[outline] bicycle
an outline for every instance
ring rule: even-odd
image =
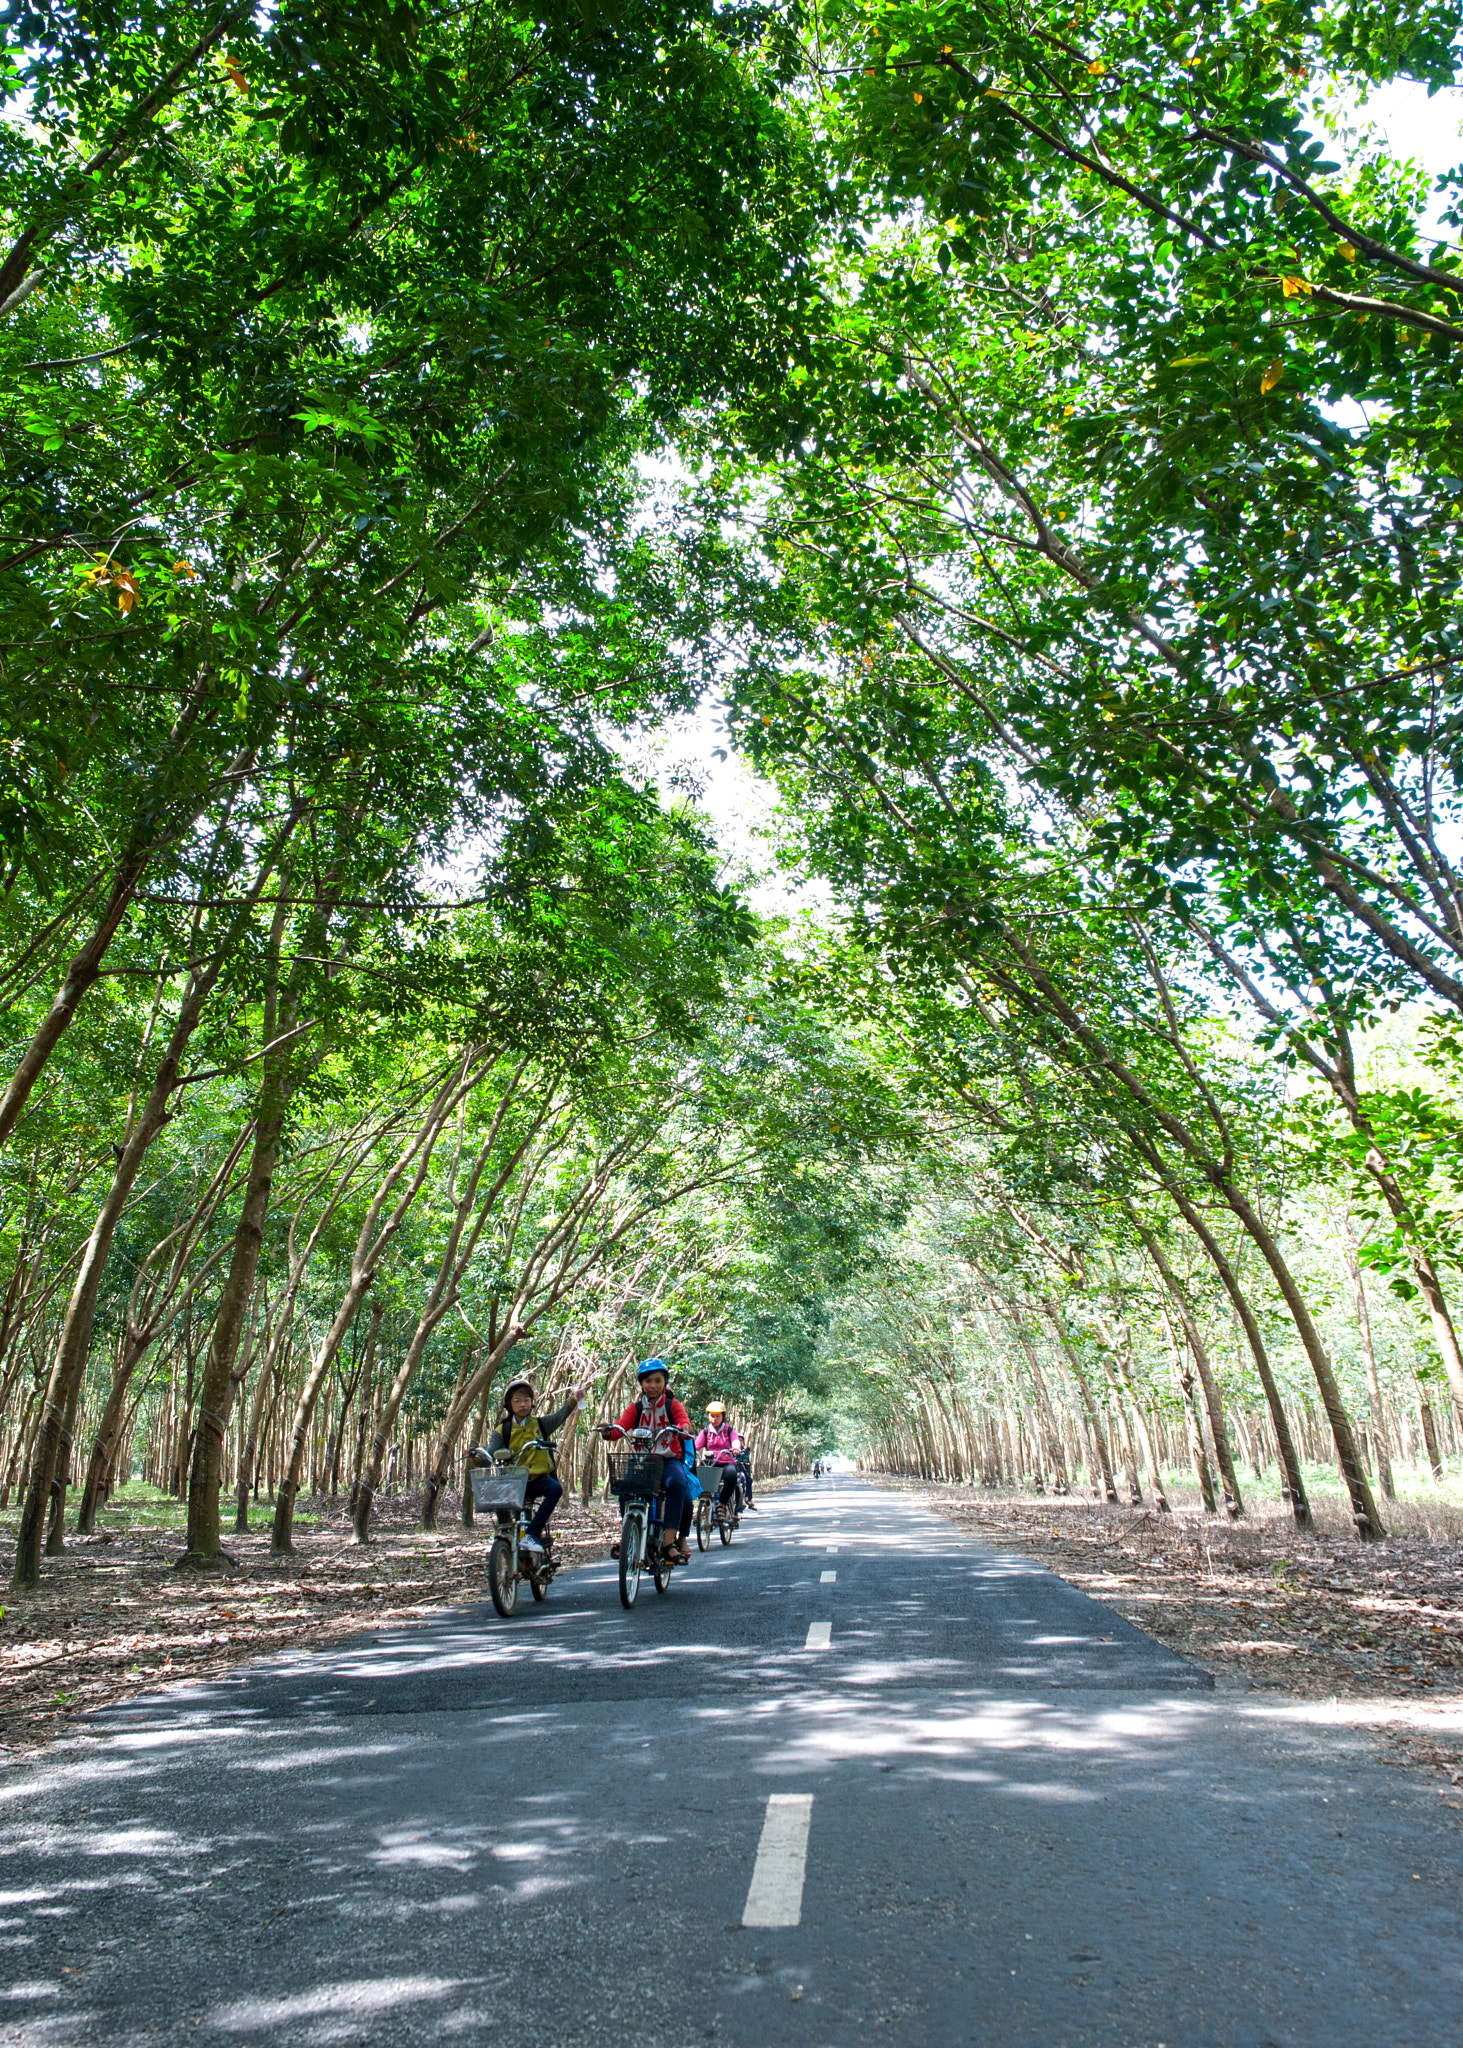
[[[693,1520],[698,1548],[703,1553],[709,1549],[711,1541],[712,1521],[712,1497],[710,1492],[704,1488],[696,1503]]]
[[[622,1606],[631,1609],[638,1595],[640,1579],[648,1561],[657,1594],[666,1593],[676,1559],[662,1548],[664,1475],[668,1457],[681,1455],[681,1439],[675,1430],[660,1430],[658,1439],[667,1442],[666,1451],[656,1451],[650,1429],[635,1429],[629,1433],[632,1448],[608,1451],[609,1490],[621,1504],[622,1518],[619,1548],[619,1589]]]
[[[475,1452],[471,1477],[475,1511],[494,1513],[499,1528],[489,1548],[487,1574],[490,1597],[499,1616],[510,1620],[516,1611],[519,1588],[526,1581],[536,1603],[544,1601],[559,1565],[548,1545],[538,1555],[521,1547],[532,1517],[523,1497],[531,1473],[512,1453]]]
[[[741,1497],[740,1484],[734,1487],[730,1502],[722,1502],[719,1487],[724,1483],[725,1473],[729,1468],[717,1467],[718,1491],[712,1507],[712,1519],[723,1546],[729,1546],[741,1519]]]

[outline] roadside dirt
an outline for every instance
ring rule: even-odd
[[[1305,1537],[1278,1514],[1257,1514],[1233,1525],[1183,1511],[1165,1516],[1066,1498],[973,1493],[969,1487],[870,1475],[877,1482],[909,1493],[963,1529],[1035,1559],[1226,1684],[1336,1705],[1336,1718],[1373,1728],[1397,1760],[1433,1766],[1456,1788],[1463,1788],[1463,1545],[1401,1535],[1363,1547],[1339,1529]],[[1448,1800],[1463,1810],[1463,1791]]]

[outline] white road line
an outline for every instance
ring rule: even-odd
[[[836,1542],[827,1546],[825,1554],[832,1555],[837,1555],[839,1552],[839,1546]]]
[[[820,1583],[825,1584],[831,1584],[836,1583],[837,1575],[836,1570],[824,1570],[821,1574]]]
[[[800,1922],[813,1794],[776,1794],[769,1797],[754,1870],[741,1922],[746,1927],[796,1926]]]
[[[831,1648],[831,1622],[823,1621],[810,1624],[804,1648],[811,1650],[825,1650]]]

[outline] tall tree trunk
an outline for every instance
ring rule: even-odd
[[[129,1335],[116,1369],[90,1457],[77,1522],[78,1533],[89,1533],[93,1528],[102,1497],[103,1486],[110,1469],[128,1407],[130,1383],[136,1368],[150,1347],[152,1336],[140,1341]]]
[[[418,1196],[429,1168],[436,1143],[447,1118],[475,1084],[482,1068],[484,1049],[475,1045],[467,1050],[456,1073],[438,1090],[419,1127],[383,1179],[367,1211],[352,1258],[351,1275],[342,1302],[308,1372],[297,1403],[288,1452],[277,1493],[271,1536],[273,1554],[291,1554],[294,1503],[316,1400],[385,1253]],[[383,1209],[403,1179],[408,1185],[383,1223]]]
[[[106,902],[88,937],[69,962],[55,996],[17,1064],[0,1105],[0,1150],[5,1145],[57,1043],[72,1021],[83,998],[98,979],[106,952],[120,927],[157,852],[159,842],[151,834],[144,840],[139,832],[117,862],[111,876]],[[160,816],[166,774],[177,759],[208,698],[216,674],[211,663],[201,667],[153,770],[151,791],[144,792],[137,818]],[[246,750],[231,761],[228,779],[236,791],[242,777],[254,764],[256,750]],[[203,814],[202,801],[193,810],[194,820]]]
[[[1343,1479],[1351,1502],[1353,1519],[1359,1537],[1365,1541],[1382,1539],[1386,1533],[1359,1460],[1351,1424],[1327,1355],[1304,1298],[1274,1238],[1244,1194],[1226,1179],[1221,1192],[1257,1245],[1276,1278],[1299,1333],[1321,1395]]]
[[[1441,1482],[1444,1477],[1444,1462],[1439,1443],[1434,1413],[1424,1383],[1419,1379],[1419,1402],[1421,1429],[1432,1476],[1435,1481]]]
[[[1243,1505],[1220,1394],[1209,1357],[1185,1291],[1170,1264],[1155,1233],[1148,1227],[1132,1202],[1125,1198],[1124,1207],[1155,1265],[1180,1317],[1203,1391],[1228,1515],[1234,1520],[1243,1514]]]
[[[1369,1310],[1352,1217],[1348,1214],[1345,1219],[1343,1242],[1349,1276],[1351,1280],[1368,1386],[1378,1477],[1383,1497],[1389,1501],[1395,1498],[1384,1400],[1377,1369]]]
[[[249,1306],[255,1291],[279,1150],[298,1076],[290,1052],[269,1053],[283,1029],[292,1034],[298,1021],[299,984],[287,991],[283,1006],[279,1000],[281,950],[292,902],[282,876],[269,936],[260,1041],[265,1053],[255,1113],[253,1150],[229,1267],[216,1312],[198,1398],[198,1425],[190,1467],[184,1564],[206,1567],[222,1559],[220,1502],[223,1452],[236,1382],[234,1368]],[[309,951],[324,950],[318,907]]]
[[[124,1146],[109,1189],[86,1246],[70,1298],[46,1388],[20,1523],[12,1583],[19,1591],[39,1585],[42,1534],[68,1408],[86,1370],[100,1286],[120,1216],[130,1196],[146,1152],[167,1119],[168,1104],[176,1086],[179,1066],[215,976],[192,977],[168,1046],[149,1093]]]
[[[463,1528],[473,1528],[475,1519],[470,1470],[465,1464],[464,1469],[460,1510],[460,1523]],[[474,1447],[482,1442],[487,1420],[491,1398],[491,1386],[485,1388],[474,1423],[470,1441]]]
[[[1105,1431],[1082,1366],[1054,1305],[1048,1300],[1040,1306],[1065,1356],[1083,1406],[1100,1474],[1102,1494],[1107,1504],[1117,1504],[1118,1500]]]
[[[74,1433],[85,1376],[83,1372],[73,1383],[67,1404],[52,1481],[49,1523],[44,1554],[53,1557],[64,1555],[64,1513],[74,1447]]]
[[[1213,1515],[1217,1510],[1216,1498],[1206,1452],[1201,1420],[1195,1395],[1194,1376],[1180,1350],[1167,1315],[1163,1314],[1163,1320],[1169,1346],[1171,1366],[1180,1397],[1186,1424],[1191,1459],[1199,1486],[1204,1513]]]
[[[234,1237],[232,1257],[216,1313],[198,1396],[198,1421],[189,1473],[186,1545],[183,1562],[205,1567],[222,1558],[220,1504],[223,1452],[234,1388],[233,1369],[257,1278],[264,1239],[264,1229],[287,1110],[287,1093],[267,1080],[259,1102],[248,1181]]]
[[[87,939],[68,964],[56,994],[16,1066],[0,1104],[0,1147],[4,1146],[21,1115],[35,1085],[86,993],[96,984],[105,955],[132,902],[151,855],[136,852],[116,869],[106,904]]]
[[[1062,1447],[1060,1433],[1037,1355],[1024,1326],[1017,1321],[1014,1326],[1018,1340],[1030,1369],[1035,1390],[1037,1412],[1048,1442],[1048,1452],[1054,1473],[1053,1488],[1057,1494],[1069,1492],[1069,1482]]]
[[[1225,1288],[1239,1318],[1256,1365],[1275,1439],[1282,1476],[1282,1499],[1286,1501],[1298,1528],[1309,1529],[1313,1521],[1304,1485],[1302,1469],[1282,1399],[1272,1371],[1267,1351],[1253,1310],[1219,1242],[1201,1214],[1180,1188],[1165,1179],[1163,1185],[1191,1230],[1198,1239]]]
[[[1007,928],[1003,937],[1014,958],[1021,962],[1048,1011],[1067,1028],[1087,1063],[1094,1063],[1132,1098],[1197,1166],[1251,1237],[1274,1276],[1293,1319],[1321,1394],[1358,1535],[1363,1540],[1378,1540],[1386,1534],[1357,1454],[1353,1430],[1327,1355],[1303,1295],[1272,1233],[1230,1173],[1179,1117],[1152,1096],[1143,1082],[1062,996],[1020,935]]]

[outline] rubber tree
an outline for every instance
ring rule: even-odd
[[[179,1081],[183,1058],[213,995],[248,927],[258,901],[299,818],[291,810],[262,847],[246,891],[231,904],[220,921],[221,928],[207,936],[200,912],[195,945],[212,947],[189,972],[170,1033],[149,1090],[121,1150],[106,1197],[94,1223],[72,1289],[43,1400],[19,1525],[13,1580],[16,1589],[29,1589],[39,1584],[40,1550],[45,1514],[61,1447],[65,1416],[86,1372],[100,1287],[118,1223],[150,1146],[165,1125]]]
[[[147,1253],[139,1266],[126,1305],[122,1335],[108,1396],[90,1455],[77,1524],[79,1534],[92,1530],[105,1480],[112,1467],[128,1407],[130,1380],[151,1346],[161,1338],[220,1263],[227,1247],[222,1243],[193,1265],[200,1242],[225,1198],[252,1127],[246,1124],[205,1188],[195,1208]],[[164,1273],[157,1275],[155,1267],[171,1251]]]
[[[1123,1204],[1136,1233],[1149,1253],[1182,1324],[1201,1385],[1215,1449],[1215,1454],[1224,1492],[1226,1513],[1233,1519],[1243,1515],[1243,1505],[1220,1392],[1208,1351],[1185,1289],[1171,1265],[1155,1232],[1144,1220],[1129,1197]]]
[[[294,1506],[316,1401],[345,1338],[387,1252],[417,1200],[429,1172],[435,1147],[449,1118],[495,1059],[495,1051],[481,1044],[468,1045],[436,1089],[407,1140],[381,1178],[368,1205],[352,1252],[349,1279],[332,1321],[316,1347],[295,1407],[284,1473],[278,1486],[270,1549],[276,1554],[291,1554]]]

